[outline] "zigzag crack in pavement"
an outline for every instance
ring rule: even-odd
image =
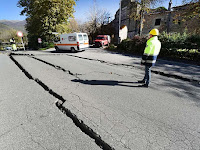
[[[67,72],[71,75],[76,77],[77,79],[77,75],[81,75],[83,74],[79,74],[75,73],[75,74],[70,71],[71,70],[66,70],[63,68],[59,66],[57,66],[53,64],[43,60],[35,57],[30,57],[44,63],[53,67],[59,70],[62,70],[63,72]]]
[[[55,105],[57,106],[59,110],[63,112],[65,115],[69,117],[80,130],[91,138],[95,140],[95,142],[98,146],[104,150],[114,150],[114,148],[112,147],[104,141],[102,139],[100,135],[98,134],[92,129],[88,126],[73,113],[70,110],[63,106],[63,105],[66,100],[60,95],[55,92],[46,85],[43,82],[36,78],[33,78],[31,74],[30,74],[14,59],[12,55],[10,55],[10,58],[19,68],[29,79],[33,80],[37,83],[45,90],[50,94],[56,98],[58,99],[58,100]]]
[[[160,71],[152,70],[152,73],[158,74],[164,76],[173,78],[178,79],[184,81],[192,82],[197,84],[200,85],[200,80],[191,78],[189,78],[178,75],[167,73]],[[98,61],[102,63],[106,63],[107,64],[119,66],[134,67],[140,69],[142,68],[137,66],[126,64],[120,64],[108,62],[104,61],[105,60],[94,59],[83,57],[67,54],[65,54],[65,55],[78,58],[83,59],[89,60]],[[57,68],[64,71],[66,70],[60,67],[60,66],[56,66],[52,64],[37,58],[33,57],[33,58],[45,63],[50,65],[56,68],[57,67],[59,67]],[[29,54],[21,54],[11,53],[11,55],[18,55],[31,56],[35,56],[37,55]],[[73,73],[71,73],[68,69],[68,72],[69,74],[74,75]],[[80,75],[82,74],[74,74],[76,75]],[[48,54],[44,54],[42,55],[46,55]],[[41,55],[40,53],[39,55]],[[61,55],[60,53],[59,55]]]
[[[173,74],[166,73],[161,71],[152,70],[153,73],[158,74],[164,76],[173,78],[185,81],[192,82],[199,84],[200,84],[200,80],[194,79],[189,78]],[[75,57],[82,59],[92,60],[101,62],[102,63],[110,64],[112,65],[121,66],[134,67],[140,69],[141,69],[141,67],[133,66],[135,65],[124,64],[120,64],[108,62],[102,60],[94,59],[87,58],[78,56],[72,55],[67,54],[68,56]]]

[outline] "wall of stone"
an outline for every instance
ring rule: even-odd
[[[145,15],[144,23],[143,34],[144,35],[148,34],[151,29],[155,28],[159,29],[160,32],[167,31],[167,22],[169,13],[171,13],[171,17],[169,25],[169,32],[173,32],[182,33],[187,29],[189,33],[193,33],[195,29],[198,32],[199,29],[200,19],[196,17],[197,18],[190,19],[187,21],[183,21],[183,18],[181,17],[175,17],[181,12],[177,11],[170,11],[172,12],[167,11],[166,12],[158,13],[149,14]],[[156,21],[156,19],[161,19],[160,24],[161,25],[155,25]]]
[[[151,29],[156,28],[161,32],[166,31],[167,27],[168,13],[169,12],[164,12],[160,13],[156,13],[146,14],[144,18],[144,21],[143,30],[142,34],[145,35],[149,33]],[[156,21],[157,19],[157,23],[156,25]]]

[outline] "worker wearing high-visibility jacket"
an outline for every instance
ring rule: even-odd
[[[152,29],[149,34],[150,35],[150,39],[147,41],[145,50],[144,51],[144,55],[143,53],[141,64],[144,65],[145,65],[145,75],[143,79],[143,80],[137,82],[140,83],[145,83],[141,86],[146,87],[148,87],[150,82],[151,76],[151,67],[155,65],[157,57],[159,53],[161,48],[161,44],[159,40],[158,39],[159,32],[158,29]]]
[[[15,43],[15,39],[13,38],[11,39],[10,40],[10,44],[12,44],[12,50],[15,51],[17,50],[16,44]]]

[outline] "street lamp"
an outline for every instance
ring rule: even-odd
[[[108,25],[110,22],[110,18],[112,17],[108,17]]]

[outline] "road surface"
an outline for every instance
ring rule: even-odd
[[[97,61],[89,57],[90,50],[87,50],[88,56],[81,57],[77,57],[78,54],[68,53],[58,53],[54,51],[37,52],[37,51],[18,53],[20,55],[15,55],[7,56],[7,53],[0,55],[1,65],[1,107],[0,112],[1,116],[0,141],[0,149],[69,149],[73,150],[86,149],[97,150],[95,149],[138,150],[200,150],[200,92],[200,88],[198,84],[156,74],[152,74],[152,80],[150,88],[143,88],[136,82],[142,78],[144,72],[141,68],[130,66],[126,66],[109,63],[102,61]]]

